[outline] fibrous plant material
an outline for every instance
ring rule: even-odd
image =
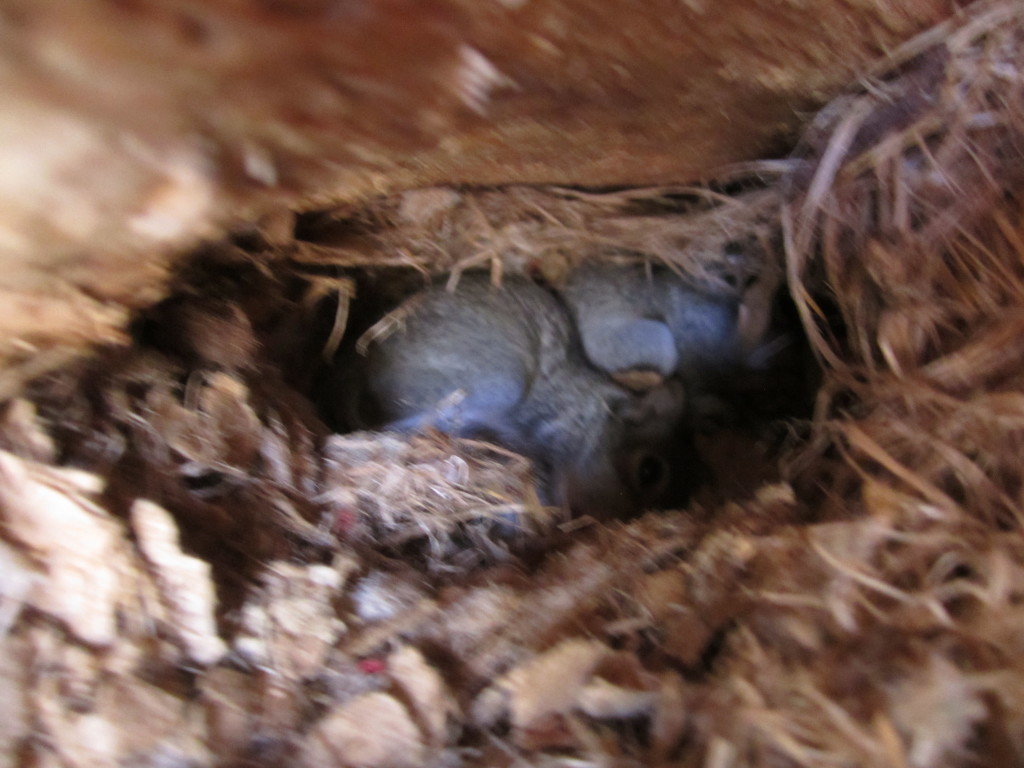
[[[862,552],[815,547],[830,566],[858,585],[860,609],[847,604],[846,631],[876,643],[848,653],[868,675],[860,701],[827,709],[837,728],[878,739],[877,747],[914,766],[967,764],[975,756],[985,761],[1018,761],[1021,747],[1018,698],[1024,676],[1019,654],[1021,568],[1022,414],[1024,247],[1020,222],[1024,204],[1024,14],[1018,3],[980,3],[962,21],[939,29],[899,53],[894,67],[869,79],[864,88],[831,104],[810,127],[803,145],[804,169],[793,174],[786,214],[790,278],[815,348],[827,365],[816,440],[795,466],[796,485],[819,508],[855,518]],[[873,705],[868,690],[885,695]],[[832,661],[846,666],[842,651]]]
[[[569,230],[647,239],[616,247],[658,254],[659,235],[676,245],[689,223],[651,214],[632,232],[626,220],[702,194],[664,191],[432,190],[380,201],[364,211],[300,216],[293,236],[240,235],[223,271],[209,265],[138,328],[137,345],[40,383],[3,410],[2,590],[0,671],[18,714],[1,719],[0,740],[15,765],[56,759],[75,764],[394,765],[910,766],[916,768],[1020,763],[1024,757],[1024,562],[1020,521],[1021,365],[1024,241],[1021,231],[1024,13],[1016,2],[986,3],[896,55],[896,64],[821,114],[784,181],[762,191],[776,202],[722,231],[722,242],[772,239],[781,200],[790,283],[826,370],[809,442],[789,455],[787,480],[759,484],[733,500],[606,525],[581,520],[555,533],[545,526],[516,540],[492,536],[487,517],[532,509],[518,460],[487,448],[428,437],[330,436],[297,392],[310,382],[300,359],[316,361],[347,313],[315,311],[319,300],[354,287],[330,260],[387,258],[440,271],[471,261],[528,271],[531,248],[545,256],[534,267],[557,283],[559,250],[576,259]],[[731,289],[722,265],[694,258],[694,270]],[[90,541],[80,546],[39,533],[43,520]],[[300,356],[294,331],[308,321],[320,333]],[[436,265],[425,254],[443,238],[453,246]],[[235,335],[228,354],[203,336]],[[697,206],[677,214],[714,217],[720,208]],[[126,712],[136,712],[150,727],[124,726]],[[158,333],[169,316],[185,335]],[[207,563],[213,590],[198,586]],[[535,218],[520,214],[543,199]]]
[[[115,347],[37,382],[4,408],[2,438],[12,470],[81,479],[89,494],[67,487],[69,511],[86,504],[103,534],[84,532],[94,548],[39,549],[44,566],[20,559],[25,504],[11,506],[4,522],[13,543],[5,622],[21,631],[30,610],[75,632],[67,642],[91,641],[118,664],[110,668],[84,652],[88,671],[68,670],[88,692],[83,705],[107,721],[107,677],[130,689],[136,675],[168,685],[186,668],[199,670],[207,730],[132,742],[138,754],[204,760],[207,755],[297,755],[310,763],[347,759],[357,764],[394,764],[398,754],[415,766],[514,726],[516,748],[534,751],[574,744],[571,710],[581,701],[586,716],[625,722],[651,716],[661,695],[679,698],[679,680],[645,671],[639,659],[573,640],[578,623],[598,628],[609,610],[623,638],[644,630],[631,608],[615,606],[619,589],[686,548],[697,528],[690,522],[654,526],[621,539],[620,557],[614,535],[580,549],[572,541],[606,535],[593,520],[566,521],[538,504],[528,462],[494,446],[440,436],[330,435],[302,395],[345,334],[361,282],[353,278],[351,253],[388,274],[387,256],[403,242],[426,271],[497,264],[498,273],[527,270],[556,283],[561,272],[586,257],[661,260],[717,291],[752,295],[748,278],[772,275],[772,208],[779,197],[764,185],[783,167],[768,164],[761,179],[737,196],[695,187],[590,193],[546,188],[450,191],[446,220],[405,219],[393,213],[416,196],[440,196],[444,190],[419,191],[354,212],[282,217],[201,251],[173,286],[173,295],[135,321],[132,348]],[[706,627],[685,616],[668,629],[687,665],[695,665],[729,612]],[[68,754],[79,754],[83,745],[54,721],[48,727]],[[679,591],[675,578],[661,576],[647,604],[661,615],[657,596]],[[548,676],[543,670],[575,661],[582,647],[585,663],[570,677]],[[90,570],[93,576],[57,593],[43,589]],[[149,632],[160,638],[159,650],[138,666]],[[38,645],[38,634],[17,634],[16,653]],[[679,735],[677,723],[664,725],[659,750]],[[748,494],[763,480],[758,476],[734,484]],[[121,634],[113,629],[118,614],[135,617]],[[110,760],[120,747],[116,739],[95,759]],[[447,236],[452,252],[438,258],[437,242]],[[270,695],[275,703],[259,715],[257,703]],[[559,647],[532,662],[550,641]],[[399,636],[411,643],[392,653]]]
[[[767,161],[732,167],[729,176],[718,176],[715,186],[684,185],[593,191],[557,187],[429,188],[412,190],[382,199],[357,210],[349,206],[302,217],[297,226],[295,259],[302,263],[360,267],[402,266],[452,274],[452,284],[468,268],[488,268],[497,281],[505,270],[537,273],[556,285],[582,257],[602,252],[637,253],[660,259],[697,279],[740,282],[758,269],[756,263],[742,264],[736,252],[752,246],[769,247],[777,225],[778,191],[765,187],[789,168],[786,161]],[[731,195],[721,191],[731,185]]]
[[[1020,8],[1010,3],[982,5],[977,13],[933,46],[910,48],[896,73],[873,82],[870,89],[834,103],[810,129],[804,148],[813,158],[794,179],[795,191],[790,207],[790,270],[814,345],[833,372],[822,406],[855,418],[832,422],[827,438],[849,455],[851,466],[881,471],[902,492],[911,490],[945,511],[969,509],[979,523],[1017,525],[1019,473],[1006,462],[1019,446],[1016,410],[1024,369],[1019,332],[1024,285],[1020,219],[1024,178],[1024,95]]]
[[[632,0],[607,0],[598,18],[582,0],[514,0],[487,4],[449,0],[414,6],[391,0],[216,0],[178,3],[156,0],[6,0],[0,6],[0,69],[5,107],[0,116],[0,348],[0,397],[17,395],[24,383],[86,352],[92,344],[118,343],[130,314],[160,299],[181,253],[239,223],[286,207],[323,207],[380,193],[456,182],[479,184],[651,185],[693,179],[725,164],[780,150],[799,127],[800,113],[832,97],[868,60],[953,12],[949,0],[861,0],[813,7],[762,0],[650,0],[639,13]]]

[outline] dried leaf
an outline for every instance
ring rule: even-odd
[[[45,577],[37,581],[28,599],[35,608],[63,622],[83,641],[96,645],[110,645],[117,637],[116,612],[131,584],[132,570],[128,564],[124,531],[87,497],[97,489],[97,479],[79,472],[46,467],[0,451],[0,515],[6,535],[26,548],[45,570]]]
[[[447,741],[449,719],[457,715],[456,703],[438,671],[427,663],[420,652],[414,647],[406,645],[394,652],[388,659],[389,675],[410,703],[413,713],[423,728],[428,743],[434,746],[441,746]]]
[[[907,742],[907,757],[912,768],[929,768],[962,759],[971,752],[972,739],[976,728],[987,714],[987,708],[976,687],[965,674],[941,657],[933,657],[917,674],[891,687],[892,710],[895,723]]]
[[[57,447],[53,439],[43,428],[38,417],[35,405],[25,398],[15,398],[5,404],[0,414],[0,444],[17,455],[44,463],[54,464],[57,454]]]
[[[181,552],[178,528],[170,514],[158,505],[145,500],[138,500],[131,507],[132,527],[143,556],[151,570],[161,601],[168,611],[169,624],[167,628],[179,641],[189,658],[197,664],[210,665],[220,659],[226,651],[225,645],[218,635],[215,619],[216,597],[209,564]]]
[[[35,586],[44,578],[43,571],[40,565],[31,561],[27,556],[0,539],[0,639],[5,636],[16,621]]]
[[[492,686],[492,690],[503,692],[507,697],[507,704],[513,726],[520,729],[536,728],[553,715],[565,714],[578,706],[580,694],[595,668],[608,653],[608,648],[596,642],[578,639],[571,639],[520,665],[503,676]]]
[[[426,752],[421,734],[407,711],[397,699],[384,693],[375,692],[362,695],[328,713],[313,728],[307,737],[300,758],[300,764],[312,768],[323,766],[337,766],[347,768],[416,768],[424,764]]]
[[[323,667],[326,655],[346,627],[337,617],[334,602],[344,582],[344,574],[340,568],[324,565],[300,566],[282,562],[269,563],[263,574],[262,589],[253,593],[242,609],[239,633],[235,643],[235,650],[252,664],[274,670],[288,679],[300,680],[312,677]]]
[[[598,678],[584,686],[579,695],[577,704],[583,712],[593,717],[612,719],[632,718],[649,712],[658,699],[657,692],[632,689],[612,684],[606,680]]]

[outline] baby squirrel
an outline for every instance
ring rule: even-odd
[[[522,276],[506,277],[498,288],[484,274],[467,273],[451,293],[439,282],[409,299],[394,332],[371,343],[364,356],[353,352],[343,366],[344,409],[349,427],[421,431],[432,428],[456,436],[486,439],[520,453],[533,461],[542,502],[569,508],[573,513],[609,517],[653,507],[681,506],[700,475],[690,434],[683,428],[683,388],[673,381],[642,394],[630,394],[588,363],[568,310],[552,293]],[[677,358],[664,357],[657,363],[671,369]]]
[[[743,361],[743,351],[738,335],[739,300],[700,292],[665,266],[640,263],[617,265],[591,260],[585,262],[571,274],[564,290],[564,298],[574,317],[587,358],[597,368],[610,374],[637,369],[656,371],[663,377],[677,376],[687,383],[698,383],[732,370]]]
[[[619,381],[650,371],[650,380],[676,379],[685,387],[688,423],[698,431],[713,431],[721,426],[775,419],[784,414],[799,413],[816,388],[814,375],[805,362],[809,354],[799,334],[798,322],[787,316],[785,304],[771,275],[763,280],[751,279],[733,295],[703,290],[662,264],[638,262],[619,264],[592,258],[577,268],[568,278],[563,297],[574,319],[589,362]],[[747,324],[741,329],[741,302],[747,306]],[[747,302],[752,284],[758,297]]]

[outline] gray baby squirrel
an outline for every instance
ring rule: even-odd
[[[568,278],[563,295],[576,323],[587,358],[596,367],[618,380],[636,379],[637,372],[652,372],[647,381],[677,380],[685,387],[688,425],[697,432],[712,432],[723,427],[749,426],[802,414],[817,387],[810,350],[802,339],[798,318],[789,316],[784,294],[780,292],[781,274],[762,264],[756,276],[734,273],[734,289],[703,288],[660,263],[637,261],[625,264],[593,259],[585,261]]]
[[[349,427],[422,431],[432,428],[456,436],[487,439],[531,458],[537,473],[542,501],[571,509],[573,513],[607,517],[649,508],[682,505],[700,473],[689,435],[682,428],[683,402],[682,387],[671,383],[640,395],[628,393],[587,362],[568,310],[553,294],[524,277],[506,277],[501,287],[492,286],[486,275],[467,273],[450,293],[441,282],[410,298],[394,332],[370,344],[365,356],[353,353],[345,366],[344,391]]]
[[[743,362],[744,354],[738,333],[739,298],[701,293],[665,266],[645,263],[617,264],[588,260],[571,274],[564,290],[564,298],[574,317],[587,358],[594,366],[610,374],[637,369],[656,371],[664,377],[678,376],[688,383],[698,383],[730,371]]]

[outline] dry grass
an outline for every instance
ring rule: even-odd
[[[355,212],[349,208],[309,215],[300,220],[294,258],[301,264],[344,267],[391,266],[412,268],[434,273],[451,273],[453,281],[467,268],[488,268],[497,280],[505,270],[536,273],[557,285],[579,260],[595,254],[638,253],[663,260],[683,272],[714,283],[726,291],[735,285],[721,283],[727,276],[735,280],[737,265],[724,259],[728,245],[756,244],[771,251],[779,193],[766,185],[780,176],[789,165],[780,162],[747,165],[732,169],[724,179],[733,195],[697,185],[602,191],[588,191],[551,187],[514,187],[475,189],[436,188],[415,190],[381,200]]]
[[[760,166],[717,186],[593,192],[537,188],[420,190],[352,209],[269,222],[240,238],[246,248],[205,255],[179,288],[180,303],[163,306],[142,329],[137,346],[41,383],[3,411],[1,470],[10,490],[0,505],[6,582],[0,628],[10,630],[0,668],[34,712],[32,752],[68,758],[101,748],[83,738],[83,712],[115,733],[128,706],[170,726],[130,738],[135,763],[261,765],[806,766],[952,767],[1024,763],[1024,470],[1024,12],[1018,2],[985,2],[899,51],[814,120],[793,162]],[[723,246],[739,242],[769,254],[782,225],[791,288],[825,372],[809,441],[787,457],[788,482],[763,483],[745,498],[627,522],[556,529],[538,513],[522,462],[491,447],[430,437],[329,436],[295,390],[306,388],[325,346],[336,347],[355,285],[343,269],[446,271],[472,267],[536,272],[555,284],[579,258],[644,251],[732,291],[738,275]],[[85,611],[36,586],[81,566],[81,547],[43,547],[36,526],[61,514],[104,542],[124,586],[91,595]],[[493,520],[511,512],[539,523],[513,543],[495,534]],[[211,565],[216,601],[194,586],[203,562]],[[739,265],[764,277],[771,260]],[[157,500],[170,515],[137,501]]]

